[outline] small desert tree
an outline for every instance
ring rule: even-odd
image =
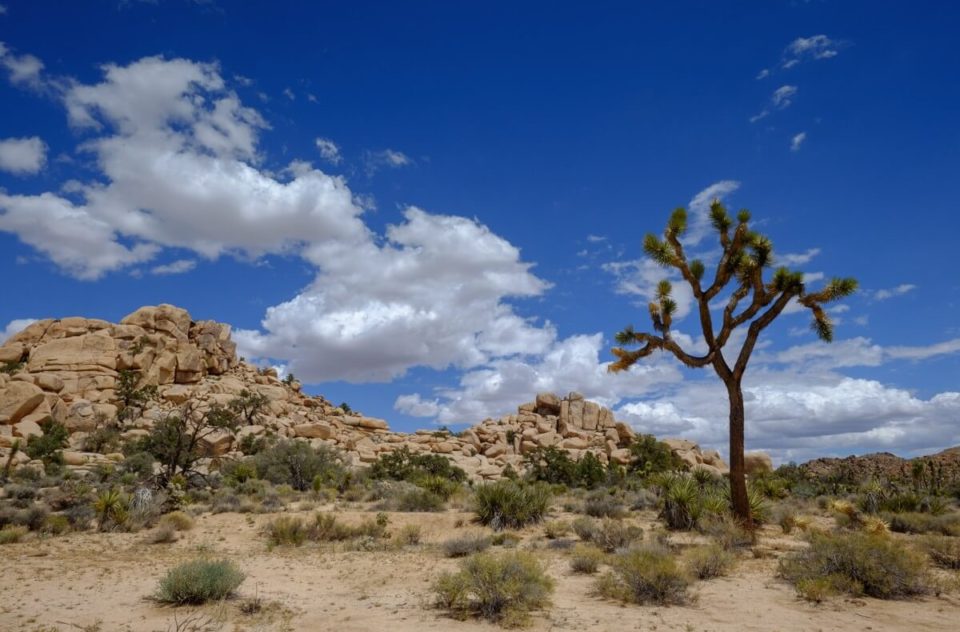
[[[857,281],[851,278],[834,278],[820,291],[808,293],[801,272],[778,267],[769,280],[764,280],[764,271],[773,264],[773,246],[767,237],[749,228],[750,214],[745,209],[738,213],[736,226],[722,203],[715,199],[710,208],[710,220],[719,237],[722,252],[712,281],[704,282],[706,267],[699,259],[688,260],[680,240],[687,228],[687,214],[684,208],[677,208],[670,217],[662,240],[653,234],[646,234],[643,244],[644,251],[653,261],[666,268],[676,269],[691,288],[707,350],[703,355],[688,354],[671,336],[672,321],[677,305],[672,296],[672,284],[665,279],[658,284],[656,299],[648,305],[653,327],[658,334],[639,333],[628,327],[616,335],[619,346],[611,351],[618,359],[608,367],[613,373],[625,370],[641,359],[659,350],[669,351],[685,365],[694,368],[712,366],[726,387],[729,400],[730,483],[733,512],[744,523],[750,522],[750,510],[746,487],[744,464],[744,402],[742,390],[743,375],[760,333],[794,300],[812,312],[814,330],[823,341],[832,342],[832,324],[822,305],[855,292]],[[734,331],[743,325],[748,329],[740,351],[729,354],[732,364],[723,352]],[[723,308],[718,331],[715,327],[711,302],[732,283],[731,292]],[[639,345],[635,350],[625,347]]]

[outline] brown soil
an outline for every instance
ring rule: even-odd
[[[455,569],[458,561],[445,559],[437,544],[476,527],[469,525],[471,514],[452,511],[436,514],[390,514],[392,532],[409,523],[422,526],[423,544],[393,551],[346,551],[343,546],[310,544],[269,549],[260,530],[273,515],[225,514],[199,516],[193,529],[172,544],[146,544],[146,533],[81,533],[27,541],[2,547],[5,568],[0,580],[0,630],[46,632],[56,630],[118,631],[215,630],[233,631],[332,630],[343,632],[366,630],[496,630],[493,624],[452,620],[431,606],[430,582],[442,571]],[[777,557],[804,543],[774,527],[764,529],[758,546],[759,558],[745,551],[731,576],[696,584],[694,605],[679,607],[626,606],[591,595],[593,578],[570,573],[567,552],[548,548],[540,527],[523,530],[521,548],[536,548],[557,583],[551,607],[534,615],[531,630],[697,630],[796,630],[956,630],[960,614],[960,597],[956,594],[907,601],[837,598],[817,606],[798,599],[792,587],[776,578]],[[235,599],[198,608],[176,608],[159,605],[148,598],[167,569],[199,555],[224,556],[237,561],[248,576]],[[371,512],[351,510],[336,514],[351,523],[374,516]],[[257,596],[264,607],[256,614],[245,614],[241,607]],[[636,521],[650,531],[654,514],[645,511]],[[672,542],[696,539],[671,534]]]

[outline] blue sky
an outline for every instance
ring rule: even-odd
[[[581,390],[642,430],[724,448],[726,399],[713,373],[684,371],[668,357],[649,358],[626,376],[605,374],[613,334],[628,323],[647,329],[646,301],[663,272],[642,261],[642,234],[661,231],[670,209],[685,204],[696,219],[713,195],[750,210],[784,262],[806,273],[811,290],[831,276],[855,276],[863,289],[835,312],[836,342],[817,343],[804,312],[785,314],[766,332],[745,379],[748,448],[767,449],[781,460],[885,450],[914,455],[960,443],[960,283],[952,272],[959,227],[952,193],[960,170],[959,10],[946,3],[829,2],[524,3],[92,2],[0,1],[0,279],[0,338],[32,319],[78,315],[116,320],[144,304],[175,303],[199,318],[231,322],[244,355],[291,369],[314,392],[388,420],[395,429],[468,424],[510,411],[539,390]],[[696,320],[680,317],[675,329],[696,346]],[[687,246],[709,259],[716,242],[707,234]]]

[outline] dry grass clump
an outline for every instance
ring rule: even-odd
[[[194,526],[194,519],[183,511],[176,511],[163,515],[159,522],[160,526],[169,525],[176,531],[186,531],[191,530]]]
[[[596,547],[582,544],[578,544],[573,550],[570,562],[571,569],[574,573],[583,574],[594,574],[606,557],[603,551]]]
[[[906,512],[904,513],[884,514],[883,518],[888,522],[891,530],[898,533],[921,534],[938,534],[948,536],[960,537],[960,514],[955,513],[940,515],[933,515],[925,513]]]
[[[10,544],[19,542],[30,531],[26,526],[16,525],[8,525],[0,529],[0,545]]]
[[[699,579],[704,580],[728,575],[735,562],[735,556],[718,544],[712,544],[691,548],[685,553],[684,559],[687,570]]]
[[[728,515],[711,516],[702,522],[699,527],[700,531],[714,539],[720,546],[729,551],[751,547],[756,543],[756,532],[752,530],[743,528],[735,519]]]
[[[491,546],[491,538],[484,534],[480,533],[472,533],[455,537],[445,541],[442,545],[442,549],[446,557],[452,558],[463,557],[484,551]]]
[[[623,521],[612,519],[595,520],[587,518],[580,518],[573,522],[573,530],[583,541],[592,543],[608,553],[626,547],[643,538],[643,532],[642,528],[632,525],[625,524]]]
[[[152,531],[147,535],[146,542],[150,544],[159,544],[172,543],[178,540],[177,530],[172,523],[161,523]]]
[[[960,539],[952,537],[932,535],[922,537],[919,543],[921,548],[928,554],[932,562],[939,567],[951,570],[960,570]]]
[[[378,513],[376,519],[367,520],[356,526],[351,526],[338,522],[335,516],[328,513],[316,513],[313,521],[308,521],[296,516],[279,516],[266,524],[264,531],[270,546],[292,545],[299,546],[308,540],[314,542],[335,542],[364,539],[374,542],[388,537],[387,529],[388,519],[386,514]]]
[[[544,524],[544,534],[549,539],[554,540],[565,537],[570,531],[571,526],[568,522],[560,520],[552,520],[554,521],[549,521]]]
[[[596,492],[589,495],[585,500],[583,506],[583,513],[589,516],[597,518],[623,518],[627,513],[625,506],[617,499],[604,492]]]
[[[597,593],[606,597],[636,604],[681,605],[691,600],[688,591],[690,580],[686,572],[677,562],[673,555],[665,547],[649,546],[635,548],[613,556],[610,561],[613,570],[599,578],[596,585]]]
[[[859,532],[833,534],[812,534],[809,548],[793,553],[781,560],[779,574],[795,585],[802,597],[818,602],[830,594],[847,593],[856,596],[864,595],[884,599],[921,595],[933,592],[934,586],[923,555],[890,538]]]
[[[412,546],[420,544],[422,539],[422,530],[420,525],[412,524],[408,524],[401,528],[396,537],[397,541],[402,545],[408,545]]]
[[[233,562],[226,560],[208,560],[200,559],[181,564],[170,570],[160,582],[154,597],[157,601],[176,605],[195,604],[202,604],[208,601],[223,599],[231,595],[246,577]]]
[[[433,585],[437,606],[448,611],[457,618],[477,617],[498,623],[507,627],[519,626],[527,622],[530,612],[547,605],[554,586],[553,580],[547,575],[541,562],[530,552],[511,551],[499,554],[480,553],[465,560],[458,573],[443,573]]]

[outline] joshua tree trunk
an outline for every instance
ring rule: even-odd
[[[744,438],[744,403],[740,381],[734,378],[725,379],[729,400],[729,470],[732,507],[735,517],[744,524],[748,524],[751,519],[751,515],[745,479]]]

